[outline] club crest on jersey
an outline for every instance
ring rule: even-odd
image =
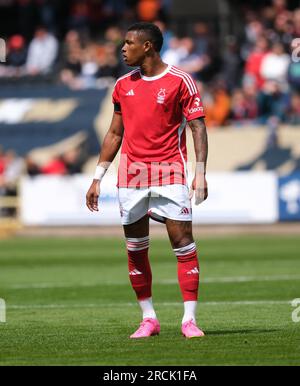
[[[164,103],[166,95],[166,90],[161,88],[159,92],[158,91],[157,99],[157,103],[162,104]]]

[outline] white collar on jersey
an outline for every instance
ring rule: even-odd
[[[166,75],[169,71],[171,67],[171,65],[168,65],[166,69],[160,74],[152,77],[148,77],[141,74],[141,71],[140,74],[141,78],[146,81],[153,81],[161,78]]]

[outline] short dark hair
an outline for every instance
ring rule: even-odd
[[[128,31],[135,31],[144,33],[147,37],[147,41],[148,39],[153,45],[153,47],[156,52],[160,52],[163,44],[163,36],[161,31],[155,24],[144,22],[140,22],[134,24],[128,28]]]

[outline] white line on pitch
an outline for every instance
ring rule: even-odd
[[[98,304],[47,304],[43,305],[39,304],[17,305],[7,305],[7,309],[24,309],[22,310],[31,309],[62,309],[67,308],[71,309],[78,308],[113,308],[133,306],[137,306],[137,303],[129,302],[123,303],[114,303],[104,304],[106,303]],[[245,306],[268,305],[287,305],[292,303],[286,300],[274,300],[276,301],[268,300],[261,300],[259,301],[231,301],[209,302],[200,302],[198,306],[237,306]],[[182,306],[182,302],[156,302],[155,304],[158,306]]]
[[[205,278],[201,281],[201,273],[200,275],[200,283],[232,283],[253,282],[276,281],[285,281],[300,280],[300,275],[283,275],[263,276],[253,276],[219,277],[211,277]],[[170,284],[177,283],[177,281],[172,279],[168,280],[164,280],[158,284]]]
[[[206,284],[215,283],[235,283],[252,282],[283,281],[287,281],[300,280],[300,275],[276,275],[274,276],[247,276],[225,277],[210,277],[202,279],[202,281],[200,276],[200,283]],[[58,288],[81,287],[91,287],[101,285],[125,285],[129,283],[128,281],[123,281],[113,282],[109,281],[101,282],[99,279],[99,282],[62,283],[46,283],[24,284],[18,284],[6,286],[2,286],[2,288],[15,290],[22,289],[45,289]],[[178,284],[177,279],[163,279],[165,280],[155,281],[154,279],[154,285],[157,284],[165,285],[172,284]]]

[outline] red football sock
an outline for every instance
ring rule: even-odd
[[[148,257],[149,241],[149,236],[141,238],[126,238],[127,246],[128,260],[129,276],[132,286],[136,294],[138,300],[141,300],[149,298],[152,296],[151,290],[152,286],[152,274],[150,265]]]
[[[178,262],[177,266],[178,270],[178,279],[183,299],[184,302],[189,301],[197,301],[198,297],[199,279],[199,264],[198,260],[196,246],[194,242],[184,247],[175,249],[174,249]]]

